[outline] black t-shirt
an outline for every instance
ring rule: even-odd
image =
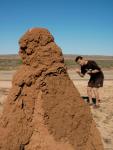
[[[81,67],[81,72],[84,76],[85,74],[88,70],[94,71],[92,70],[99,70],[99,72],[95,73],[90,73],[88,74],[92,77],[103,77],[103,72],[102,72],[100,67],[99,67],[95,61],[89,60],[88,60],[87,64],[86,64],[82,66]]]

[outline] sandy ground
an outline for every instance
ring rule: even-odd
[[[104,70],[105,77],[104,86],[101,90],[100,88],[101,98],[100,108],[96,109],[93,109],[93,107],[91,107],[92,114],[96,122],[97,126],[99,130],[100,131],[104,146],[105,150],[113,150],[113,71],[111,70],[106,70],[105,72]],[[5,101],[9,92],[9,90],[11,87],[11,83],[12,77],[15,72],[16,71],[0,71],[0,113],[2,113],[3,108],[3,104]],[[75,72],[75,70],[68,70],[69,75],[72,80],[74,84],[77,88],[81,95],[82,96],[87,96],[86,90],[88,79],[89,77],[87,76],[84,78],[83,79],[78,76]]]

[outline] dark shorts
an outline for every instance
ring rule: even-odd
[[[88,87],[96,88],[103,87],[103,85],[104,77],[91,77],[88,83]]]

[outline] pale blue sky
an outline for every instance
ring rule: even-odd
[[[113,55],[113,0],[1,0],[0,3],[0,54],[17,54],[19,49],[18,42],[19,39],[25,31],[32,27],[43,27],[48,28],[55,38],[56,43],[62,48],[63,53],[67,54],[83,54],[92,55],[90,54],[99,55]]]

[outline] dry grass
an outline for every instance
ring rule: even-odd
[[[22,62],[19,56],[17,55],[0,55],[0,70],[14,70],[18,69],[18,68],[22,63]],[[103,68],[107,68],[107,69],[111,68],[109,69],[113,68],[113,56],[83,56],[86,57],[88,59],[95,60],[96,60],[96,62]],[[74,68],[78,66],[77,65],[74,60],[76,57],[76,55],[64,55],[64,57],[65,63],[68,69],[70,68]]]

